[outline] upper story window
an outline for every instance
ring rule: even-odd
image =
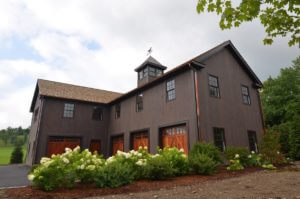
[[[226,146],[225,139],[225,137],[224,128],[213,128],[214,138],[214,142],[216,147],[217,147],[222,151],[224,151]]]
[[[143,70],[138,73],[139,75],[139,79],[143,79],[144,75],[143,77]]]
[[[98,106],[94,106],[93,109],[92,119],[95,120],[103,120],[103,111],[102,107]]]
[[[143,70],[139,71],[138,76],[139,79],[143,79],[145,77],[149,76],[154,77],[161,76],[163,72],[162,71],[161,69],[155,68],[149,66],[149,67],[144,68]]]
[[[251,103],[249,92],[249,90],[247,86],[242,85],[241,87],[242,97],[243,103],[246,104],[250,105]]]
[[[148,76],[148,68],[147,67],[143,69],[143,78]]]
[[[175,99],[176,98],[175,85],[175,80],[173,79],[174,80],[167,81],[167,86],[166,90],[167,94],[167,101],[170,101]]]
[[[116,119],[120,117],[121,111],[121,105],[120,104],[116,104],[115,107],[115,117]]]
[[[156,76],[161,76],[162,74],[162,70],[160,69],[156,69]]]
[[[156,69],[152,67],[149,67],[149,76],[155,77],[156,75]]]
[[[138,94],[136,97],[136,111],[139,112],[143,110],[143,94]]]
[[[36,108],[34,112],[34,122],[36,122],[38,117],[39,108]]]
[[[64,112],[63,116],[67,118],[73,118],[74,114],[74,104],[69,103],[65,103],[64,106]]]
[[[220,96],[220,92],[218,78],[215,76],[209,75],[209,90],[210,96],[211,96],[219,98]]]

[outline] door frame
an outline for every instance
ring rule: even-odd
[[[187,145],[189,152],[190,150],[190,142],[189,129],[189,125],[188,121],[180,121],[182,122],[177,122],[168,124],[166,125],[162,125],[158,127],[158,145],[161,149],[163,147],[162,144],[162,134],[163,134],[162,130],[166,128],[170,128],[174,127],[181,126],[185,125],[186,129],[187,139]]]
[[[145,133],[148,137],[148,153],[150,150],[150,146],[151,148],[150,143],[150,128],[146,128],[142,129],[136,130],[130,132],[129,135],[130,133],[130,141],[129,146],[130,150],[133,150],[133,139],[134,135],[142,133]]]
[[[44,156],[48,156],[48,153],[49,141],[51,141],[51,138],[55,138],[72,139],[72,138],[79,139],[80,143],[80,145],[79,145],[82,150],[82,136],[72,136],[66,135],[68,136],[60,135],[48,135],[46,141],[46,146],[44,151],[45,153],[43,154],[47,154]]]
[[[113,139],[117,137],[123,137],[123,151],[125,151],[125,137],[124,133],[118,133],[120,134],[115,134],[110,136],[110,143],[109,156],[112,156],[113,154]]]

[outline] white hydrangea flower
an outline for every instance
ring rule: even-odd
[[[145,166],[146,164],[146,159],[141,159],[137,161],[136,164],[140,166]]]
[[[239,154],[235,154],[235,158],[239,158],[240,157]]]
[[[182,147],[179,151],[184,153],[184,149]]]
[[[142,150],[143,149],[142,146],[138,146],[140,147],[137,149]]]
[[[142,153],[137,153],[138,158],[139,157],[142,157]]]
[[[114,161],[115,161],[115,157],[113,156],[111,157],[109,157],[106,162],[106,164],[110,163]]]
[[[85,166],[84,164],[80,166],[81,171],[82,170],[86,167]]]
[[[154,158],[161,156],[158,154],[156,154],[150,157]]]
[[[44,163],[43,162],[43,166],[47,167],[46,168],[50,166],[52,164],[53,160],[49,160],[51,161],[48,161]]]
[[[255,152],[253,151],[250,152],[253,154],[255,154]]]
[[[87,160],[88,165],[90,162],[90,160]]]
[[[280,154],[279,150],[278,152],[277,150],[277,154]]]
[[[148,150],[148,147],[146,146],[144,146],[144,150]]]
[[[73,150],[67,147],[65,148],[65,152],[71,152]]]
[[[80,151],[80,146],[76,146],[73,150],[73,151],[78,152]]]
[[[33,174],[29,174],[27,177],[29,181],[33,181],[35,177]]]
[[[42,164],[43,164],[51,160],[50,158],[44,157],[40,160],[41,165]]]
[[[86,169],[91,171],[95,169],[95,165],[89,165],[89,167],[88,165]]]
[[[182,157],[186,158],[187,156],[184,154],[182,154]]]
[[[68,162],[70,161],[66,158],[62,158],[62,161],[66,164],[70,163]]]
[[[55,158],[56,156],[57,155],[53,154],[52,153],[51,158]]]
[[[248,158],[252,158],[252,157],[251,153],[249,156],[248,154]]]
[[[126,159],[130,158],[132,155],[129,153],[125,153],[122,155],[124,155]]]

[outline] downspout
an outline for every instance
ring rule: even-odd
[[[194,90],[195,98],[196,113],[197,127],[197,131],[198,141],[201,141],[202,139],[202,137],[200,133],[200,113],[199,98],[198,81],[197,72],[195,68],[189,63],[189,67],[190,67],[193,73]]]

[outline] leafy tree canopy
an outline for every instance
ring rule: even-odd
[[[275,131],[280,132],[280,140],[282,151],[289,154],[296,159],[300,159],[300,56],[295,60],[294,59],[293,64],[291,67],[282,69],[279,76],[275,78],[270,78],[264,82],[264,87],[262,91],[261,97],[263,106],[263,110],[266,124],[271,131]]]
[[[275,37],[280,36],[284,37],[290,35],[289,45],[291,46],[296,44],[300,44],[300,0],[242,0],[238,6],[232,6],[235,1],[229,0],[198,0],[197,8],[197,12],[200,13],[204,12],[206,10],[209,12],[216,12],[219,16],[221,13],[221,18],[219,23],[220,29],[229,29],[233,26],[238,27],[244,22],[252,21],[254,19],[259,18],[261,22],[265,28],[267,35],[263,40],[264,44],[272,44]]]

